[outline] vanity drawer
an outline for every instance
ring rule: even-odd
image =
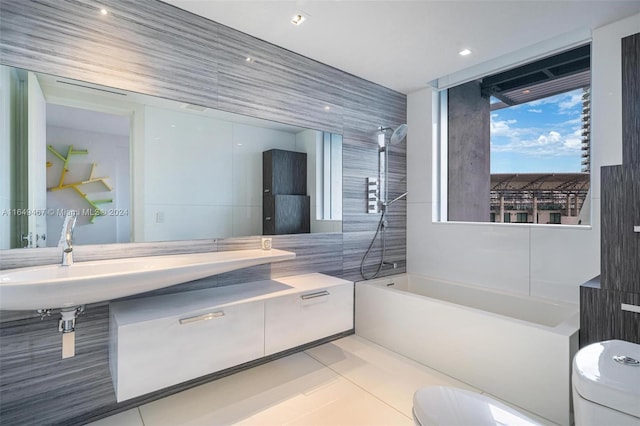
[[[125,325],[117,328],[117,341],[115,367],[118,377],[115,382],[117,401],[122,401],[262,357],[264,337],[264,301],[259,301],[228,306],[221,306],[175,316]]]
[[[338,285],[272,299],[265,301],[265,355],[269,355],[341,332],[353,329],[353,282]]]

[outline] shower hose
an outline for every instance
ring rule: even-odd
[[[385,228],[384,221],[386,209],[381,212],[380,220],[377,227],[376,232],[362,260],[360,270],[362,278],[365,280],[376,278],[382,270],[384,259],[386,246],[385,235]],[[364,270],[365,266],[365,262],[372,250],[374,244],[379,233],[381,233],[382,252],[379,263],[377,269],[373,275],[367,276]]]

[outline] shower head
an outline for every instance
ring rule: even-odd
[[[402,141],[406,136],[407,135],[408,125],[406,124],[402,124],[396,128],[393,133],[390,139],[390,144],[395,144]]]

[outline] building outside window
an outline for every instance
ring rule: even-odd
[[[440,220],[481,222],[496,221],[510,222],[511,213],[516,214],[516,221],[547,224],[589,224],[588,212],[581,212],[588,195],[590,186],[590,45],[584,45],[561,53],[440,91],[440,113],[444,130],[440,150],[446,153],[445,170],[440,170],[446,177],[447,187],[441,189],[441,203],[447,203]]]

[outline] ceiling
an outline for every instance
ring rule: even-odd
[[[281,0],[273,1],[225,0],[163,0],[168,3],[347,72],[403,93],[408,93],[427,86],[427,82],[570,32],[596,28],[634,14],[640,12],[640,0],[540,0],[536,1],[516,0],[497,1],[487,0],[415,0],[411,1],[395,0]],[[291,17],[301,12],[308,17],[300,26],[291,25]],[[464,58],[457,53],[466,48],[473,52]]]

